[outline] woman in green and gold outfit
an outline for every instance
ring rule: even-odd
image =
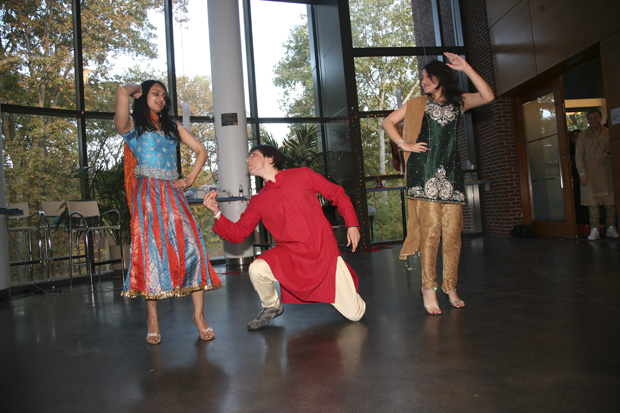
[[[451,53],[443,53],[449,62],[432,61],[423,68],[421,84],[426,96],[411,99],[387,117],[382,126],[392,141],[405,152],[407,191],[409,213],[408,234],[400,254],[401,260],[419,252],[422,272],[422,294],[425,308],[428,314],[441,315],[436,296],[436,261],[439,243],[442,238],[443,274],[442,291],[447,294],[451,307],[462,308],[466,305],[456,293],[458,263],[461,248],[462,216],[462,205],[466,203],[463,173],[456,138],[458,121],[465,111],[491,102],[495,98],[492,89],[471,67],[462,57]],[[460,90],[456,71],[464,71],[479,92],[473,93],[464,93]],[[395,125],[405,120],[402,137]]]

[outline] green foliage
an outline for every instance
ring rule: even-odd
[[[283,89],[283,95],[279,100],[280,108],[286,112],[288,116],[295,117],[308,117],[315,116],[314,93],[314,88],[312,76],[308,30],[308,26],[307,21],[292,27],[288,37],[284,44],[285,54],[281,61],[277,63],[274,69],[275,76],[273,80],[274,85]]]
[[[588,127],[587,112],[583,111],[584,112],[576,112],[569,114],[568,113],[566,117],[567,125],[567,129],[569,132],[577,129],[582,131]]]
[[[97,201],[101,213],[112,210],[118,211],[121,219],[121,237],[126,245],[130,240],[131,235],[130,224],[131,215],[127,201],[127,196],[124,184],[124,167],[123,160],[110,168],[82,168],[77,173],[77,178],[88,178],[89,186],[89,191],[88,198]],[[105,216],[108,225],[115,225],[117,221],[115,214],[110,214]],[[117,232],[111,232],[116,244],[120,246],[120,239]]]
[[[277,148],[285,155],[286,159],[284,167],[286,169],[304,167],[308,167],[321,174],[325,172],[325,165],[324,158],[327,154],[318,150],[318,136],[319,132],[316,124],[296,124],[292,126],[290,135],[285,139],[281,145],[277,142],[269,132],[261,129],[260,142],[271,145]]]
[[[123,150],[122,139],[116,130],[111,119],[88,118],[86,122],[87,160],[89,167],[80,171],[77,125],[75,118],[52,116],[42,116],[2,113],[2,129],[7,200],[11,202],[29,202],[31,210],[38,210],[40,201],[78,200],[84,196],[98,201],[102,210],[119,209],[123,217],[124,235],[128,234],[129,223],[122,173]],[[0,3],[0,100],[4,103],[33,107],[61,109],[76,109],[74,46],[71,0],[5,0]],[[157,57],[156,37],[163,31],[163,25],[156,25],[148,19],[163,17],[163,2],[159,0],[99,0],[81,2],[82,40],[85,109],[90,112],[115,112],[115,90],[125,83],[139,83],[151,77],[166,82],[165,73],[154,73],[147,63]],[[210,78],[206,77],[187,78],[179,76],[177,83],[179,102],[191,102],[192,116],[210,116],[213,112]],[[195,185],[215,183],[217,179],[217,155],[212,124],[193,124],[191,132],[207,149],[209,156],[204,173],[200,174]],[[188,0],[174,0],[173,12],[176,23],[186,21]],[[127,56],[133,59],[135,66],[121,75],[113,75],[118,58]],[[194,153],[182,145],[181,155],[183,171],[189,170],[195,161]],[[220,239],[209,231],[204,232],[207,245],[221,244]],[[91,185],[85,195],[80,192],[81,180],[87,176]]]
[[[31,0],[7,0],[0,3],[0,87],[4,103],[35,107],[76,109],[71,2],[67,0],[52,0],[43,2]],[[80,199],[79,182],[70,178],[79,167],[76,120],[70,118],[9,114],[3,113],[4,163],[8,198],[11,202],[26,201],[35,209],[40,200]],[[110,74],[117,56],[128,54],[140,58],[153,58],[156,54],[154,26],[147,19],[149,10],[161,9],[162,3],[157,0],[99,0],[95,2],[82,2],[82,35],[86,109],[93,111],[114,111],[115,88],[124,83],[125,78],[115,78]],[[111,121],[90,120],[86,123],[90,165],[97,168],[116,164],[120,157],[120,140]],[[185,7],[187,0],[176,2],[177,9]],[[139,76],[136,70],[129,72],[126,77]]]
[[[386,47],[393,46],[398,47],[415,46],[415,41],[413,29],[412,4],[411,0],[349,0],[349,7],[351,18],[352,39],[354,47]]]

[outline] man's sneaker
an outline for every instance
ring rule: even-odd
[[[611,226],[609,226],[606,231],[606,237],[614,238],[618,238],[619,237],[618,232],[615,227]]]
[[[588,240],[596,240],[600,239],[600,237],[599,230],[596,228],[592,228],[588,237]]]
[[[271,320],[279,316],[283,313],[284,309],[280,303],[279,307],[275,307],[263,308],[257,318],[249,322],[247,325],[248,330],[255,330],[265,328],[269,324]]]

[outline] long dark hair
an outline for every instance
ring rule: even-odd
[[[147,131],[157,131],[158,127],[154,123],[151,118],[151,111],[147,103],[147,96],[152,86],[156,83],[162,86],[166,94],[164,106],[159,114],[161,127],[165,136],[174,140],[179,139],[179,134],[177,124],[172,118],[169,113],[169,109],[171,105],[171,101],[167,93],[167,89],[162,82],[154,80],[146,80],[141,85],[143,93],[139,98],[134,100],[132,114],[138,137],[143,133]]]
[[[437,78],[437,88],[441,88],[443,96],[448,104],[452,104],[458,107],[463,106],[463,91],[460,89],[458,79],[457,72],[449,67],[444,63],[438,60],[434,60],[425,65],[423,69],[427,72],[428,76]]]

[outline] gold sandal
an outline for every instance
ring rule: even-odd
[[[155,345],[160,344],[162,340],[161,338],[161,334],[159,331],[155,333],[148,333],[148,326],[149,324],[147,320],[147,332],[146,341],[148,344]]]
[[[463,309],[465,306],[465,302],[459,298],[460,299],[453,300],[450,298],[449,293],[446,292],[442,290],[446,295],[451,307],[458,309]],[[455,290],[451,292],[456,292],[456,290]]]
[[[199,338],[204,341],[209,341],[214,339],[215,337],[214,330],[210,327],[207,328],[203,330],[201,330],[197,323],[195,317],[194,319],[194,323],[198,329],[199,331]]]
[[[426,309],[427,314],[434,316],[438,316],[442,315],[441,309],[438,305],[434,305],[430,306],[424,305],[425,311]],[[423,291],[424,287],[421,287],[420,292],[424,302],[424,296]],[[433,312],[433,311],[437,311],[438,312]]]

